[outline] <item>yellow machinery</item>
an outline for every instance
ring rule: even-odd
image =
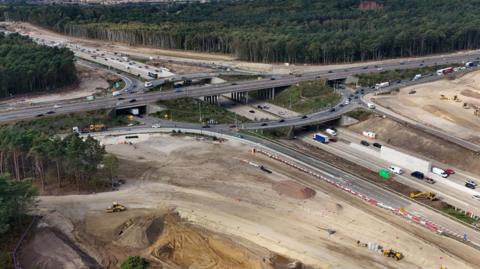
[[[436,200],[436,193],[430,192],[411,192],[410,194],[410,198],[424,198],[434,201],[432,200]]]
[[[104,131],[108,128],[103,124],[91,124],[89,127],[89,131],[91,132]]]
[[[116,202],[113,202],[112,206],[106,209],[106,212],[109,213],[121,212],[126,210],[126,207],[123,205],[115,201]]]
[[[388,256],[386,257],[391,257],[398,261],[402,259],[404,257],[402,253],[394,250],[392,249],[384,249],[383,251],[383,255]]]

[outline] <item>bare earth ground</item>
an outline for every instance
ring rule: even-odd
[[[360,133],[366,130],[372,131],[376,133],[378,139],[386,142],[396,147],[404,149],[408,151],[415,152],[430,159],[436,160],[442,163],[446,163],[465,171],[468,171],[473,174],[480,174],[480,156],[472,151],[467,150],[464,148],[423,132],[404,126],[397,122],[387,118],[375,117],[362,122],[350,126],[349,129],[355,132]]]
[[[474,115],[473,109],[464,109],[462,104],[466,103],[480,106],[480,71],[469,73],[455,80],[444,80],[412,86],[401,89],[399,94],[384,96],[375,96],[376,101],[383,106],[387,106],[394,111],[409,118],[446,131],[459,137],[473,141],[480,141],[480,117]],[[450,100],[440,100],[440,94],[444,95]],[[461,101],[453,101],[455,94]],[[408,94],[412,90],[416,90],[416,94]]]
[[[37,37],[46,36],[54,38],[58,41],[68,41],[84,45],[128,54],[140,57],[148,57],[153,56],[165,60],[171,60],[183,62],[213,64],[246,70],[282,74],[287,74],[291,72],[310,72],[330,70],[334,68],[349,68],[365,64],[361,63],[326,65],[291,65],[287,66],[283,64],[257,63],[242,61],[236,59],[230,55],[214,53],[206,53],[189,51],[161,49],[153,48],[128,46],[124,44],[64,36],[42,28],[26,23],[8,23],[10,30],[24,32]],[[389,63],[397,63],[400,59],[392,59],[380,61],[371,61],[370,64]],[[459,52],[456,54],[463,54],[468,55],[469,51],[464,52]],[[402,61],[407,61],[411,58],[403,58]],[[440,58],[444,55],[437,55],[436,57]]]
[[[77,70],[77,74],[79,81],[74,85],[59,89],[52,93],[44,94],[31,94],[24,96],[11,98],[1,103],[7,103],[11,105],[25,105],[31,103],[46,102],[72,99],[84,97],[95,94],[107,89],[109,86],[108,79],[114,80],[119,78],[111,74],[100,70],[94,70],[78,64],[76,66]]]
[[[118,144],[123,138],[107,137],[103,139],[108,151],[118,155],[122,160],[121,173],[128,181],[119,191],[86,195],[50,196],[41,198],[38,209],[45,216],[43,220],[44,226],[55,227],[79,246],[102,266],[113,268],[128,255],[140,254],[153,262],[156,268],[192,268],[286,268],[273,260],[283,261],[273,253],[303,262],[315,268],[439,268],[441,264],[454,269],[475,268],[474,264],[480,264],[480,256],[477,251],[454,241],[429,232],[350,197],[327,185],[317,188],[315,197],[307,200],[293,199],[272,190],[272,183],[285,180],[312,179],[284,165],[261,156],[249,154],[249,147],[234,141],[220,143],[184,136],[155,135],[151,136],[141,135],[134,145]],[[34,258],[39,265],[52,257],[73,257],[68,247],[59,249],[42,248],[36,245],[51,239],[28,241],[25,249],[36,249],[34,255],[27,251],[22,252],[22,258],[26,264]],[[373,242],[404,252],[404,260],[397,261],[356,245],[357,240],[364,242]],[[129,208],[126,212],[111,214],[104,213],[103,209],[110,205],[112,201],[119,201]],[[242,160],[246,160],[265,165],[274,172],[270,175]],[[89,259],[77,253],[76,261],[85,265],[65,268],[87,268]],[[170,210],[176,211],[183,220],[164,214]],[[325,229],[333,229],[337,232],[330,236]],[[56,264],[61,264],[61,258],[56,258]],[[436,244],[443,245],[440,249]]]

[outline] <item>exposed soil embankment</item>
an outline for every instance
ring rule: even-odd
[[[385,118],[374,117],[362,122],[356,124],[349,127],[350,130],[357,132],[368,130],[375,132],[378,139],[384,141],[393,146],[407,150],[437,161],[442,163],[446,163],[463,170],[478,174],[480,171],[480,156],[471,151],[442,139],[403,125],[395,121]]]

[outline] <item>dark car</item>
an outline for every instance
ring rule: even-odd
[[[360,143],[365,146],[369,146],[370,144],[370,143],[364,140],[363,139]]]
[[[338,106],[343,107],[344,107],[344,104],[343,103]]]
[[[332,108],[328,111],[333,112],[335,112],[336,109],[334,108]]]
[[[415,171],[411,173],[411,176],[421,180],[423,180],[425,177],[423,173],[418,171]]]
[[[131,103],[133,103],[137,101],[136,99],[132,99],[128,102]]]
[[[333,71],[331,70],[329,70],[328,73],[333,73]]]
[[[465,185],[467,188],[474,189],[476,188],[476,186],[472,184],[467,182],[466,184],[465,182]]]
[[[265,123],[262,123],[261,126],[267,126],[269,124]]]
[[[231,83],[231,85],[238,85],[236,84],[238,83],[235,82]]]
[[[379,143],[376,142],[372,144],[374,147],[380,148],[383,146]]]
[[[307,115],[303,115],[302,118],[303,119],[305,119],[309,117]]]
[[[205,125],[203,125],[202,128],[209,128],[211,127],[207,124]]]
[[[116,99],[120,100],[125,100],[125,98],[121,97]]]
[[[45,115],[41,114],[37,114],[36,117],[43,117]]]
[[[368,67],[369,66],[364,66],[363,69],[367,69]]]
[[[46,112],[46,114],[54,114],[56,112],[54,111],[50,111]]]
[[[250,113],[255,113],[255,111],[253,110],[249,110]]]
[[[276,78],[275,77],[271,77],[270,80],[275,80]]]
[[[279,122],[281,123],[285,122],[285,119],[280,119]]]

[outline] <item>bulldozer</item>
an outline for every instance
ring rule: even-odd
[[[410,198],[414,198],[412,199],[419,198],[425,198],[433,201],[437,199],[436,197],[436,193],[432,192],[411,192],[410,194]]]
[[[112,206],[106,209],[106,213],[110,213],[121,212],[126,210],[126,207],[118,202],[116,201],[114,202],[113,202]]]
[[[384,249],[383,251],[383,255],[388,256],[386,257],[391,257],[398,261],[402,259],[404,257],[402,253],[394,250],[392,249]]]

